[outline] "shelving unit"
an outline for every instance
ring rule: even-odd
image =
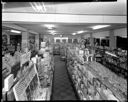
[[[126,99],[127,94],[126,87],[124,87],[123,86],[124,83],[124,86],[127,86],[127,83],[125,79],[122,79],[121,78],[117,76],[109,70],[100,64],[96,62],[84,63],[81,61],[80,62],[80,58],[78,58],[73,51],[75,49],[67,48],[68,52],[67,50],[67,58],[68,70],[71,75],[69,75],[73,78],[71,78],[73,81],[74,86],[78,86],[76,88],[78,95],[82,101],[83,100],[85,99],[87,100],[91,100],[87,97],[90,96],[91,96],[93,101],[94,100],[96,99],[94,98],[96,94],[97,93],[98,93],[100,98],[97,100],[107,100],[109,96],[105,95],[104,92],[101,92],[97,90],[101,88],[99,87],[98,89],[95,85],[94,87],[94,83],[93,81],[95,78],[99,80],[100,85],[102,86],[102,85],[106,87],[108,92],[111,92],[111,94],[114,98],[115,99],[119,101],[123,101],[128,99]],[[118,80],[118,84],[122,85],[120,87],[120,88],[116,86],[117,84],[115,83],[113,84],[108,81],[112,80],[109,78],[112,76],[116,76],[116,79],[113,80],[115,80],[120,79],[122,80],[120,81]],[[82,91],[85,89],[89,90],[88,84],[87,86],[86,83],[87,82],[91,83],[94,90],[92,91],[95,91],[91,94],[85,91]],[[91,76],[88,76],[88,73],[91,73]],[[86,79],[87,80],[86,82],[82,79]],[[82,87],[84,86],[84,88],[82,89],[80,88]],[[126,95],[122,94],[125,93]],[[75,76],[77,78],[74,78]],[[83,95],[80,94],[82,93]],[[72,77],[73,75],[74,77]],[[83,86],[82,84],[83,82]],[[106,90],[105,88],[104,90]],[[74,64],[75,63],[77,64]],[[81,74],[78,74],[79,73]],[[78,91],[79,90],[81,91]],[[82,97],[83,96],[85,97]]]
[[[39,57],[37,65],[38,72],[37,70],[38,74],[40,83],[40,87],[42,90],[43,91],[44,91],[45,98],[41,99],[40,97],[37,99],[36,97],[36,100],[46,100],[51,100],[52,90],[53,77],[54,69],[53,56],[51,55],[46,56],[48,57],[41,59],[43,58],[40,59]]]
[[[127,77],[127,52],[125,51],[126,52],[117,51],[111,50],[113,51],[106,49],[104,49],[104,53],[100,51],[103,50],[99,48],[98,50],[97,48],[96,55],[100,55],[101,61],[96,60],[105,66],[118,75],[126,79]]]
[[[29,100],[51,100],[52,89],[53,77],[54,67],[53,56],[49,54],[50,55],[46,58],[45,58],[38,60],[37,59],[39,59],[39,57],[35,57],[36,59],[36,61],[37,63],[34,62],[34,60],[31,60],[35,55],[31,58],[31,52],[21,54],[17,52],[13,57],[8,58],[8,60],[6,61],[2,60],[4,61],[3,71],[6,67],[6,69],[9,69],[9,71],[6,75],[11,73],[14,74],[14,83],[8,93],[10,93],[10,91],[11,89],[14,94],[14,96],[16,101],[19,100],[19,101],[24,100],[22,101]],[[46,79],[46,87],[41,87],[41,84],[43,84],[40,79],[40,76]],[[46,71],[45,76],[44,73],[40,73],[40,75],[39,74],[39,68],[40,66],[40,70]],[[5,63],[5,62],[9,61],[7,62],[9,63]],[[12,60],[10,59],[15,58]],[[3,74],[5,75],[4,71]],[[46,53],[51,53],[49,52],[48,52]],[[41,61],[42,59],[43,61],[43,62]],[[13,63],[10,62],[13,61]],[[4,100],[9,100],[7,99],[6,99]],[[14,62],[15,60],[15,64]],[[3,93],[4,95],[4,92]]]

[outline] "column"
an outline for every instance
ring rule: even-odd
[[[92,33],[90,33],[90,42],[92,49],[94,46],[94,39]]]
[[[36,35],[35,36],[35,40],[36,46],[36,50],[39,50],[39,34],[38,34]]]
[[[109,46],[111,50],[112,48],[112,50],[116,48],[116,36],[114,36],[114,30],[110,30],[109,33]]]
[[[7,44],[10,44],[10,34],[7,34]]]
[[[29,42],[28,41],[29,37],[29,33],[27,31],[23,31],[22,34],[22,51],[25,51],[26,48],[29,48]]]

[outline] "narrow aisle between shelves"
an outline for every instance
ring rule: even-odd
[[[52,100],[77,100],[77,96],[76,98],[75,93],[72,86],[70,81],[68,75],[66,68],[66,64],[65,62],[60,60],[60,56],[55,56],[54,59],[55,63],[54,61],[55,65],[54,79],[53,82],[54,80],[53,85],[53,91]]]

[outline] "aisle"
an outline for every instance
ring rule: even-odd
[[[67,73],[66,66],[65,62],[60,60],[60,56],[54,56],[55,66],[54,78],[53,83],[53,87],[52,100],[77,100],[77,99],[74,92],[73,87],[72,88],[71,83],[70,81]]]

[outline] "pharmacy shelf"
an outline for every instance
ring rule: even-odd
[[[84,65],[87,69],[88,70],[93,73],[93,75],[97,77],[105,86],[111,90],[114,96],[116,96],[117,99],[121,101],[124,100],[126,100],[126,97],[121,93],[123,92],[118,91],[120,90],[115,87],[113,87],[113,85],[111,83],[104,79],[104,73],[103,75],[98,75],[100,74],[93,69],[96,69],[94,68],[98,66],[94,65],[98,62],[93,62],[92,63],[84,63]],[[69,57],[74,57],[74,54],[72,50],[68,49],[67,53],[68,51],[68,53],[67,57],[69,54]],[[77,57],[73,58],[70,58],[77,61],[79,63],[79,62],[82,62],[80,64],[83,65],[83,62],[79,60],[81,59],[79,58],[77,58],[78,57],[77,55]],[[103,66],[99,64],[98,68],[99,66],[100,68],[103,67]],[[83,71],[81,69],[81,74],[84,75]],[[94,63],[93,67],[92,65]],[[101,68],[104,69],[106,68]],[[76,58],[78,59],[76,60]],[[67,62],[69,62],[68,60]],[[102,79],[101,77],[102,76]]]

